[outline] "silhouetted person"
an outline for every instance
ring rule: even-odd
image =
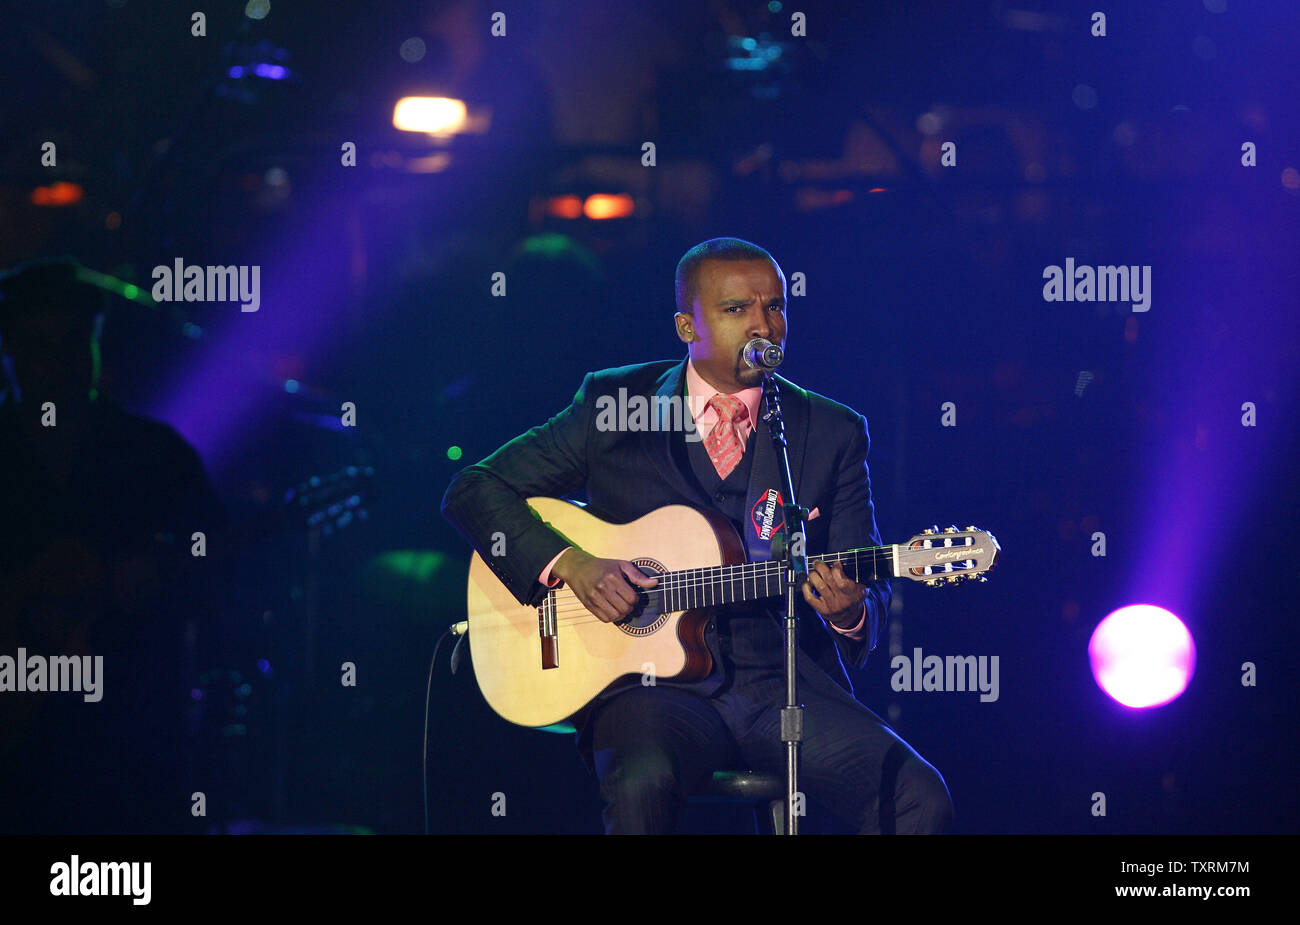
[[[36,693],[8,688],[0,671],[0,831],[41,832],[201,831],[205,821],[190,814],[190,794],[205,787],[205,776],[188,768],[186,727],[197,642],[210,630],[225,516],[195,451],[170,427],[126,411],[98,392],[99,338],[105,308],[101,290],[79,280],[75,261],[58,260],[27,264],[0,277],[0,629],[0,657],[29,659],[79,655],[103,658],[97,703],[74,691]],[[191,555],[193,533],[206,534],[208,557]]]

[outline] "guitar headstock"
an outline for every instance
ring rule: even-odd
[[[924,530],[899,547],[898,570],[900,575],[933,586],[958,583],[964,579],[987,581],[985,573],[995,565],[1001,548],[993,535],[971,525],[960,531],[954,525],[941,529],[936,525]]]

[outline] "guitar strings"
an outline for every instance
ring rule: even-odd
[[[719,586],[736,582],[780,577],[786,570],[785,562],[750,562],[701,567],[694,569],[677,570],[660,577],[660,583],[653,588],[643,590],[647,595],[667,592]],[[882,557],[888,559],[892,552],[892,544],[878,547],[865,547],[840,553],[810,556],[810,560],[830,563],[846,561],[859,553],[871,553],[873,569]],[[697,573],[716,572],[716,577],[707,578]],[[960,549],[960,546],[930,547],[938,549]],[[723,574],[730,570],[741,570],[741,574]],[[954,560],[954,564],[966,560]],[[746,568],[750,570],[748,574],[743,573]]]
[[[679,591],[692,591],[697,589],[718,588],[723,585],[773,577],[782,579],[787,568],[783,562],[741,563],[670,572],[672,579],[663,581],[654,588],[640,590],[647,596]],[[602,622],[582,605],[574,592],[567,589],[556,589],[553,610],[557,624],[563,622],[568,625]],[[881,546],[830,555],[809,557],[812,561],[842,562],[858,553],[872,553],[873,572],[881,557],[888,559],[892,546]],[[721,571],[729,569],[752,571],[729,577],[706,578],[702,576],[691,576],[690,572]],[[685,609],[719,605],[702,602],[692,607],[680,608]],[[939,548],[961,548],[957,547],[934,547]]]
[[[651,593],[666,590],[688,589],[700,587],[705,584],[720,584],[782,575],[786,570],[785,564],[777,562],[762,562],[700,567],[696,569],[677,570],[661,577],[661,583],[647,592]],[[831,563],[847,561],[851,557],[848,553],[832,555],[808,557],[812,560]],[[873,549],[865,549],[861,552],[872,552],[872,565],[877,565],[883,551],[887,551],[887,546]],[[696,573],[713,571],[719,573],[717,577],[709,578]],[[739,570],[741,574],[725,574],[729,570]]]
[[[719,585],[736,581],[781,576],[785,571],[785,564],[778,562],[761,562],[713,566],[705,566],[694,569],[677,570],[660,577],[660,584],[650,589],[645,589],[646,593],[697,588],[707,585]],[[823,556],[809,556],[810,560],[832,563],[845,561],[852,556],[847,553]],[[883,553],[887,556],[889,547],[878,547],[859,550],[863,552],[872,552],[872,566],[877,564]],[[721,573],[716,578],[706,578],[702,575],[691,575],[692,572],[713,572]],[[750,569],[749,574],[722,575],[727,570],[739,570]]]

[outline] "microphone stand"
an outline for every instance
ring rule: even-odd
[[[787,765],[786,834],[795,835],[799,833],[799,813],[795,812],[798,787],[800,746],[803,736],[803,709],[797,698],[797,663],[798,629],[796,613],[796,593],[809,574],[804,540],[806,536],[805,511],[796,504],[778,388],[774,371],[768,371],[763,378],[763,397],[766,409],[760,417],[768,426],[773,446],[780,464],[785,532],[789,540],[783,544],[786,576],[785,659],[786,702],[781,712],[780,731],[782,741],[786,743]],[[799,810],[805,809],[801,798]]]

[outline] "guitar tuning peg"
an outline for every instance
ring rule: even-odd
[[[922,532],[929,534],[937,534],[941,532],[940,527],[936,524],[927,528]]]
[[[923,583],[929,586],[934,587],[939,585],[942,583],[942,579],[936,579],[927,580]]]
[[[943,533],[955,533],[959,532],[955,525],[949,525],[948,527],[944,528]]]
[[[970,532],[976,532],[978,528],[973,525],[968,525],[965,529],[965,531]]]
[[[985,575],[979,575],[977,581],[985,583],[988,581],[988,577]]]

